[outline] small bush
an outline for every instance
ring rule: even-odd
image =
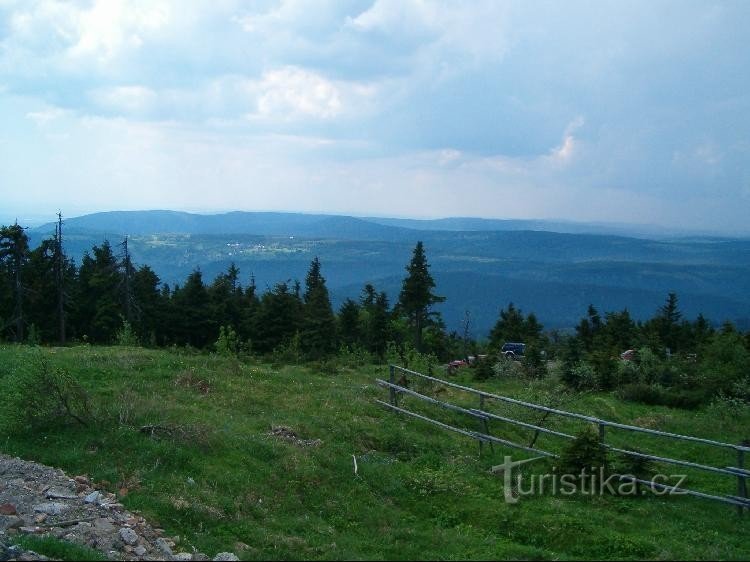
[[[689,390],[673,388],[667,389],[655,384],[637,383],[623,386],[617,393],[621,399],[634,402],[638,402],[649,405],[657,405],[685,409],[696,409],[706,402],[707,398],[706,392],[702,389]]]
[[[473,370],[473,375],[475,380],[486,380],[490,378],[496,374],[493,367],[492,360],[488,358],[483,359],[478,359],[476,364]]]
[[[522,363],[522,369],[525,375],[530,378],[540,379],[545,378],[548,374],[546,362],[544,355],[538,346],[532,344],[527,346],[525,354]]]
[[[139,345],[138,339],[131,325],[128,321],[123,319],[121,328],[117,332],[115,337],[117,345],[122,346],[134,347]]]
[[[584,473],[591,475],[597,475],[600,470],[605,471],[608,467],[608,463],[607,452],[600,441],[597,431],[592,427],[588,427],[581,432],[576,437],[562,452],[559,461],[561,470],[566,474],[577,475]]]
[[[296,333],[290,340],[274,349],[272,353],[272,363],[277,366],[290,364],[295,365],[301,364],[304,360],[304,355],[301,344],[301,338],[299,333]]]
[[[82,425],[88,425],[91,419],[91,406],[88,394],[68,372],[62,369],[52,369],[44,359],[34,370],[16,372],[3,379],[4,391],[0,399],[0,431],[10,434],[22,432],[27,427],[35,428],[47,426],[64,421],[74,421]]]
[[[214,345],[217,354],[224,356],[237,356],[240,351],[240,341],[238,336],[234,329],[230,326],[221,326],[218,338]]]
[[[350,346],[341,346],[338,355],[338,359],[341,364],[348,367],[361,367],[373,363],[374,359],[373,355],[361,346],[355,344]]]
[[[563,377],[564,382],[573,388],[579,390],[599,390],[599,382],[595,368],[589,363],[585,361],[580,361],[567,370]]]
[[[493,365],[493,370],[495,375],[502,378],[509,377],[517,376],[520,372],[517,366],[515,361],[507,359],[502,355],[499,360]]]

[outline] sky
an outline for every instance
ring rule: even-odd
[[[101,210],[169,209],[195,211],[266,210],[425,218],[463,216],[650,224],[731,233],[750,233],[750,1],[666,1],[340,0],[239,1],[235,0],[0,0],[0,221],[50,220],[59,209],[68,217]]]

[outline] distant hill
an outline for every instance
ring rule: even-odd
[[[116,245],[128,234],[134,261],[151,266],[165,283],[180,283],[198,266],[209,281],[233,262],[239,267],[245,284],[252,273],[261,290],[278,282],[296,278],[302,280],[313,257],[320,256],[324,274],[336,303],[358,295],[367,281],[388,292],[392,304],[397,298],[405,268],[417,240],[424,241],[439,293],[449,297],[441,308],[449,328],[457,330],[466,310],[471,310],[477,335],[485,334],[496,320],[498,310],[511,302],[536,315],[547,327],[568,328],[576,324],[590,303],[605,311],[628,308],[636,319],[650,318],[670,291],[677,292],[685,315],[690,318],[702,312],[716,323],[728,319],[750,329],[750,240],[696,236],[675,239],[625,236],[611,233],[555,232],[547,230],[554,224],[543,221],[502,221],[456,218],[431,221],[361,218],[316,214],[234,212],[217,215],[201,215],[170,211],[135,211],[98,213],[65,220],[66,251],[77,260],[106,238]],[[34,244],[55,231],[52,223],[28,231]]]

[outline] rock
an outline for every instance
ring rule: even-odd
[[[239,558],[233,553],[225,552],[221,552],[216,555],[213,559],[213,561],[218,562],[230,562],[239,561]]]
[[[193,556],[192,553],[185,552],[181,552],[174,555],[173,556],[173,560],[178,561],[184,562],[188,562],[193,560]]]
[[[102,498],[102,494],[98,491],[94,491],[89,494],[84,498],[84,502],[88,504],[94,504],[99,503],[100,499]]]
[[[46,493],[47,498],[52,499],[77,499],[77,494],[71,490],[59,487],[51,487]]]
[[[155,542],[156,547],[164,554],[168,556],[172,556],[173,554],[171,548],[168,544],[164,538],[160,537]]]
[[[44,513],[48,515],[59,515],[70,508],[68,505],[58,502],[48,502],[46,503],[38,504],[33,507],[33,510],[38,513]]]
[[[10,516],[11,515],[16,515],[17,511],[16,506],[10,503],[6,503],[1,505],[0,506],[0,515]]]
[[[74,481],[79,484],[86,485],[84,486],[88,486],[90,485],[90,481],[85,475],[74,476]]]
[[[24,524],[23,520],[19,517],[15,515],[2,515],[0,518],[0,530],[4,530],[17,529],[23,526]]]
[[[119,535],[122,541],[127,545],[133,545],[137,544],[138,540],[138,535],[134,530],[130,528],[124,527],[119,530]]]
[[[19,528],[19,532],[26,534],[39,534],[45,532],[45,529],[40,527],[32,526],[23,526]]]
[[[140,545],[136,547],[135,547],[133,551],[135,555],[140,557],[144,556],[147,552],[147,550],[144,546]]]
[[[35,523],[38,524],[44,523],[48,516],[46,513],[39,513],[35,518]]]

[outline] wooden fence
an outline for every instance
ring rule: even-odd
[[[484,444],[496,444],[529,452],[539,456],[557,458],[559,454],[534,447],[530,447],[491,435],[489,425],[491,421],[510,424],[568,440],[576,439],[572,435],[490,412],[485,407],[487,401],[496,401],[515,405],[549,414],[585,421],[597,426],[601,445],[609,451],[624,455],[698,470],[736,479],[737,495],[720,495],[643,480],[629,476],[621,478],[650,486],[661,491],[679,493],[734,505],[740,514],[746,509],[750,509],[746,480],[750,477],[750,470],[745,469],[745,459],[750,447],[721,442],[703,438],[672,433],[609,421],[577,413],[547,407],[471,388],[404,368],[396,365],[390,365],[390,381],[376,379],[379,385],[389,390],[389,401],[375,400],[380,404],[389,409],[476,440],[480,446],[480,454]],[[649,454],[613,446],[606,441],[609,428],[655,436],[661,439],[679,440],[736,452],[736,466],[719,467],[683,460]],[[396,372],[401,372],[403,377],[410,376],[440,384],[478,397],[478,408],[466,408],[419,393],[396,382]],[[409,410],[399,406],[399,397],[402,393],[427,403],[475,419],[481,427],[481,432],[457,427]]]

